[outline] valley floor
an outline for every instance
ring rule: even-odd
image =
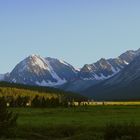
[[[120,137],[120,139],[125,140],[127,139],[125,138],[132,139],[135,137],[135,139],[139,139],[140,137],[138,134],[140,131],[140,106],[89,106],[91,107],[86,106],[84,107],[62,108],[46,108],[42,109],[28,108],[15,108],[9,109],[14,112],[19,114],[18,122],[17,123],[17,127],[15,130],[15,136],[13,136],[13,139],[27,139],[34,140],[36,139],[53,140],[101,140],[105,139],[111,140],[115,140],[115,135],[113,139],[109,136],[108,137],[108,138],[105,137],[106,133],[108,134],[109,128],[112,133],[117,132],[121,127],[121,134],[124,126],[124,131],[128,131],[120,135],[124,135],[124,137]],[[129,131],[134,131],[136,132],[135,136],[132,132],[132,136]],[[128,130],[125,129],[126,126]],[[129,130],[129,129],[133,129],[134,130]],[[130,126],[131,128],[128,127]]]

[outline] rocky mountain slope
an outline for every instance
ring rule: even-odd
[[[66,62],[51,58],[43,58],[37,55],[31,55],[24,60],[19,63],[6,78],[6,82],[7,81],[15,83],[20,83],[30,85],[49,86],[56,86],[61,85],[67,82],[68,81],[70,81],[77,76],[77,72],[70,64],[66,63]]]
[[[89,88],[83,92],[84,94],[93,98],[97,100],[113,100],[132,99],[130,100],[135,99],[133,100],[138,99],[136,100],[140,99],[140,56],[137,56],[132,62],[119,73],[113,77],[100,83],[95,86],[93,86]]]
[[[86,80],[94,79],[98,80],[102,80],[107,79],[113,76],[119,72],[126,66],[139,54],[139,50],[135,51],[131,50],[129,51],[128,51],[124,53],[117,58],[111,59],[105,59],[103,58],[98,61],[95,63],[91,64],[87,64],[81,69],[80,73],[80,77]]]
[[[79,75],[79,79],[72,82],[67,83],[62,86],[62,89],[70,91],[80,92],[90,87],[91,86],[96,85],[96,84],[101,82],[105,80],[110,78],[115,75],[121,71],[134,60],[134,58],[140,54],[140,49],[139,49],[135,51],[131,50],[127,51],[116,58],[106,59],[103,58],[98,61],[95,63],[91,64],[87,64],[82,68],[81,69],[78,75]]]

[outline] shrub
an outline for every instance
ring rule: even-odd
[[[7,138],[9,134],[10,136],[10,133],[12,133],[11,127],[12,128],[16,126],[17,114],[15,115],[11,112],[7,110],[7,107],[6,102],[4,97],[1,97],[0,100],[0,137],[6,136]]]

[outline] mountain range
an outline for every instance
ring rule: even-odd
[[[139,55],[127,66],[120,72],[116,75],[111,78],[100,83],[95,86],[92,86],[87,89],[84,92],[83,90],[83,94],[85,94],[85,92],[88,97],[91,97],[97,100],[131,100],[139,100],[140,98],[140,55]]]
[[[78,92],[93,98],[101,100],[106,99],[113,99],[111,98],[117,99],[122,98],[126,98],[127,94],[123,95],[125,87],[131,87],[135,82],[135,86],[138,85],[140,77],[139,78],[140,62],[140,49],[136,50],[137,51],[131,50],[127,51],[116,58],[112,58],[108,59],[102,58],[96,62],[91,64],[85,64],[82,68],[78,69],[74,68],[73,66],[66,62],[62,60],[57,59],[48,57],[44,58],[38,55],[31,55],[26,58],[16,65],[14,69],[10,73],[2,74],[0,76],[0,80],[9,82],[13,83],[17,83],[29,85],[47,86],[52,87],[56,87],[67,91],[71,91]],[[115,95],[111,93],[118,91],[120,93]],[[129,97],[133,98],[132,93]]]

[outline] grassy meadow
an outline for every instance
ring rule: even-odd
[[[119,105],[115,106],[111,105],[113,106],[93,106],[62,108],[11,108],[12,112],[20,114],[17,123],[17,127],[15,130],[15,135],[12,139],[32,139],[59,140],[92,140],[97,139],[101,140],[105,139],[110,140],[115,140],[115,138],[111,138],[109,139],[110,136],[106,138],[105,137],[105,132],[109,130],[114,132],[111,133],[116,133],[116,132],[121,130],[122,131],[117,134],[124,132],[124,137],[120,138],[124,140],[126,139],[133,139],[133,130],[136,134],[135,133],[136,136],[139,132],[140,128],[140,106],[132,105],[127,106],[125,105],[121,106]],[[130,133],[131,130],[132,135],[128,136]],[[138,135],[135,139],[140,138]],[[113,126],[111,125],[109,124],[113,124]]]
[[[0,97],[8,106],[8,110],[13,112],[14,114],[18,114],[17,124],[14,127],[6,129],[4,137],[0,136],[0,140],[140,140],[140,101],[126,101],[102,102],[88,101],[88,99],[80,95],[69,92],[65,92],[57,89],[51,88],[42,87],[30,86],[0,82]],[[0,112],[0,122],[5,123],[1,120],[4,120],[5,116],[4,114],[4,119]],[[5,130],[1,124],[0,125],[0,130]],[[26,103],[30,103],[28,107]],[[35,99],[37,95],[39,98]],[[7,116],[8,119],[11,116]],[[57,100],[52,99],[56,98]]]

